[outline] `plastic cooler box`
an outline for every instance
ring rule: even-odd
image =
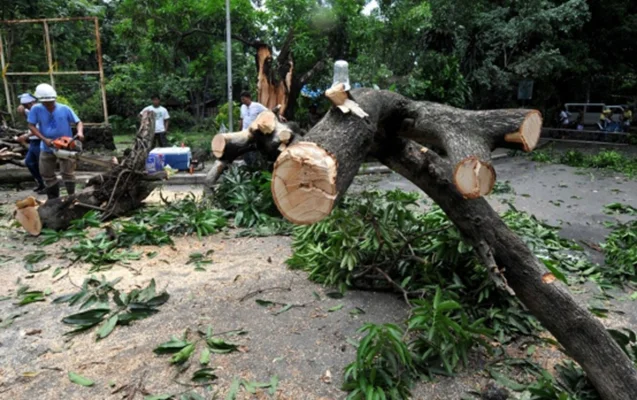
[[[184,171],[189,170],[191,162],[191,151],[189,147],[171,147],[169,148],[156,148],[150,151],[146,164],[146,170],[150,173],[161,171],[164,166],[169,166],[173,169]]]

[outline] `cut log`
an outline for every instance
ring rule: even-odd
[[[595,317],[573,299],[565,285],[555,280],[543,279],[548,271],[523,242],[504,223],[483,198],[467,199],[465,193],[484,193],[490,191],[491,181],[489,154],[496,146],[532,149],[541,119],[537,112],[526,110],[499,110],[483,112],[454,111],[449,107],[411,101],[392,92],[359,90],[352,92],[353,98],[370,117],[362,119],[334,109],[298,143],[291,144],[279,157],[273,172],[273,196],[280,211],[293,222],[310,223],[329,212],[326,208],[315,210],[303,204],[324,204],[328,207],[334,207],[326,198],[326,193],[341,196],[350,185],[353,173],[368,152],[424,190],[446,213],[474,248],[499,288],[515,293],[521,301],[555,337],[570,355],[582,366],[604,400],[637,400],[637,372],[627,356]],[[406,125],[421,143],[430,143],[445,156],[401,136]],[[462,168],[458,183],[453,177],[460,162]],[[336,171],[316,167],[322,165],[336,165]],[[507,136],[513,132],[518,132],[519,136]]]
[[[249,129],[250,132],[254,132],[258,131],[264,134],[268,134],[272,133],[275,129],[277,124],[277,118],[274,112],[268,110],[260,113],[254,121],[250,124]]]
[[[236,158],[240,155],[250,150],[251,146],[254,147],[253,143],[253,137],[251,132],[245,129],[244,131],[228,133],[220,133],[214,136],[212,140],[211,147],[214,155],[217,159],[232,160]]]
[[[116,216],[123,215],[141,206],[142,202],[159,183],[151,176],[149,180],[145,171],[145,163],[154,139],[154,113],[150,111],[145,111],[142,116],[141,126],[138,131],[134,147],[126,158],[107,173],[91,178],[86,188],[80,192],[70,196],[49,200],[37,208],[37,212],[40,222],[40,229],[45,228],[57,230],[66,229],[72,220],[79,219],[87,212],[91,210],[100,210],[102,220]],[[34,229],[32,235],[40,232]],[[36,207],[27,207],[22,210]]]
[[[301,142],[283,152],[278,158],[275,164],[275,170],[279,172],[273,177],[271,187],[278,209],[285,212],[284,216],[289,220],[297,224],[305,224],[309,221],[324,219],[332,211],[337,195],[336,180],[337,176],[336,161],[330,154],[316,144],[307,142]]]

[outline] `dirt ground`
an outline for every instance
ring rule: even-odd
[[[14,199],[25,197],[29,192],[0,192],[0,202],[5,215],[0,223],[0,299],[8,295],[11,299],[0,301],[0,320],[15,312],[24,312],[10,327],[0,330],[0,399],[143,399],[142,391],[149,394],[178,393],[192,389],[183,385],[197,367],[198,353],[188,371],[178,376],[167,355],[154,355],[153,348],[189,328],[195,338],[196,330],[210,325],[216,333],[240,329],[249,333],[226,339],[244,345],[243,352],[212,356],[211,363],[216,369],[218,395],[223,399],[235,377],[264,382],[276,375],[280,381],[275,398],[300,400],[343,399],[346,395],[340,388],[343,367],[355,359],[355,349],[347,339],[358,339],[357,329],[365,322],[402,322],[406,315],[405,305],[394,295],[350,290],[341,300],[325,296],[331,289],[309,282],[305,273],[286,269],[285,260],[291,254],[289,237],[237,238],[232,230],[199,240],[195,237],[176,238],[174,247],[142,248],[143,252],[158,251],[159,255],[152,259],[146,257],[127,266],[117,265],[102,274],[108,279],[123,278],[117,287],[124,291],[145,285],[154,277],[159,288],[165,288],[171,297],[158,314],[125,327],[119,327],[106,339],[96,342],[94,331],[71,338],[63,336],[69,329],[60,319],[78,311],[65,304],[51,304],[52,298],[74,292],[87,276],[88,265],[74,265],[63,279],[51,278],[55,267],[68,265],[68,260],[60,259],[62,243],[44,248],[51,254],[40,265],[51,265],[51,269],[31,275],[24,267],[23,257],[39,248],[37,242],[11,226],[9,217]],[[504,210],[503,198],[511,199],[518,209],[530,212],[552,224],[561,224],[563,236],[599,244],[608,232],[602,222],[626,218],[603,214],[603,205],[614,202],[636,204],[637,182],[620,175],[578,170],[560,165],[538,164],[523,158],[505,158],[495,163],[499,181],[509,181],[516,193],[490,196],[490,201],[497,210]],[[413,392],[413,399],[459,400],[467,390],[480,390],[488,380],[481,357],[474,355],[470,366],[453,378],[439,378],[429,383],[419,383]],[[637,330],[637,312],[627,293],[618,293],[609,317],[602,320],[609,327],[629,326]],[[396,174],[361,177],[353,190],[367,188],[418,190]],[[51,289],[46,301],[19,307],[14,304],[18,281],[35,290]],[[195,271],[194,266],[186,263],[190,253],[213,250],[213,264],[205,266],[205,271]],[[255,303],[256,298],[298,306],[275,316],[276,308],[266,308]],[[91,388],[72,384],[66,375],[71,370],[95,381]],[[198,187],[168,187],[165,193],[202,192]],[[583,303],[590,298],[590,288],[572,288]],[[264,392],[255,396],[242,391],[238,399],[271,398]],[[207,398],[214,398],[214,391],[195,388]],[[587,249],[595,261],[603,259],[599,253]],[[349,312],[358,307],[366,312],[358,316]],[[327,310],[339,305],[344,307],[331,313]],[[543,360],[549,365],[554,354]],[[156,193],[148,201],[158,201]],[[332,381],[324,377],[328,370]]]

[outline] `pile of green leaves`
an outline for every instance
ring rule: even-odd
[[[288,234],[291,230],[291,225],[282,219],[273,199],[270,185],[271,179],[271,173],[263,171],[253,171],[247,168],[241,168],[237,166],[232,166],[222,176],[214,193],[213,201],[215,205],[222,209],[229,211],[234,217],[234,226],[252,228],[252,234],[261,235]]]
[[[346,198],[330,216],[319,223],[294,228],[293,255],[287,262],[290,268],[308,270],[310,279],[327,285],[339,287],[341,291],[351,288],[396,288],[410,294],[434,294],[438,286],[449,299],[458,302],[473,321],[485,318],[485,325],[494,331],[499,340],[506,342],[512,337],[521,334],[528,335],[538,328],[538,322],[527,313],[517,299],[497,290],[489,278],[485,268],[474,255],[472,248],[463,241],[458,231],[439,208],[433,207],[427,212],[417,212],[417,195],[398,191],[384,192],[366,192],[355,198]],[[563,271],[582,272],[592,267],[578,251],[578,246],[559,237],[557,228],[551,227],[524,213],[512,209],[503,215],[505,221],[545,263],[557,277],[564,277]],[[391,280],[386,279],[379,271],[384,272]]]
[[[227,212],[212,207],[205,201],[198,200],[192,193],[186,197],[174,202],[169,202],[164,199],[161,207],[150,207],[136,214],[131,220],[122,223],[123,229],[128,226],[128,230],[158,230],[170,236],[197,234],[198,237],[208,236],[218,232],[227,225]],[[154,244],[152,240],[166,241],[161,236],[147,242],[138,244]]]
[[[294,228],[293,255],[287,262],[290,267],[308,271],[310,279],[327,285],[340,287],[341,292],[351,288],[393,289],[407,297],[420,297],[408,300],[411,310],[405,329],[374,325],[365,326],[364,331],[372,338],[363,338],[373,343],[384,342],[359,351],[356,362],[346,368],[346,386],[352,399],[365,398],[381,391],[388,398],[399,398],[408,390],[411,374],[392,380],[382,380],[380,369],[389,376],[396,373],[396,368],[430,374],[451,374],[466,361],[469,350],[475,346],[486,346],[485,338],[493,338],[504,344],[521,335],[530,335],[540,329],[539,324],[515,298],[496,288],[470,246],[463,241],[458,231],[439,208],[433,207],[426,212],[418,211],[418,195],[397,191],[384,192],[366,192],[356,197],[349,197],[327,218],[316,224]],[[566,272],[572,272],[575,277],[599,275],[599,268],[588,262],[577,245],[560,237],[556,229],[512,207],[502,217],[509,227],[516,232],[557,278],[567,282]],[[400,351],[409,353],[409,357],[401,355]]]
[[[400,327],[392,324],[377,325],[373,324],[366,324],[358,331],[366,334],[360,343],[357,350],[356,361],[350,364],[345,368],[343,389],[349,391],[348,400],[363,399],[385,398],[395,400],[410,398],[410,389],[415,371],[411,352],[403,340],[404,332]]]
[[[570,150],[560,155],[550,149],[548,150],[538,150],[531,153],[530,157],[533,161],[559,163],[580,168],[587,168],[606,169],[617,172],[623,173],[630,177],[637,176],[637,159],[633,157],[628,157],[623,154],[613,150],[603,150],[596,154],[587,154],[574,150]]]
[[[191,339],[189,337],[189,330],[186,330],[181,337],[172,336],[168,341],[162,343],[153,350],[157,355],[171,354],[170,363],[179,367],[181,372],[187,370],[191,363],[192,356],[199,350],[199,357],[198,362],[192,360],[192,363],[197,363],[199,367],[192,374],[191,381],[200,386],[204,386],[212,383],[218,378],[214,373],[215,368],[210,366],[212,354],[226,354],[239,351],[240,347],[238,344],[227,342],[219,336],[224,335],[242,335],[248,333],[240,330],[227,332],[215,335],[210,325],[205,331],[198,330],[198,337]],[[169,398],[172,396],[168,396],[164,398]]]
[[[108,268],[117,262],[125,263],[132,260],[140,260],[142,252],[131,251],[130,247],[138,245],[153,245],[157,246],[173,244],[172,236],[195,234],[201,238],[218,232],[226,226],[228,213],[211,207],[206,202],[198,200],[191,194],[185,198],[174,202],[164,201],[163,207],[150,207],[139,212],[131,218],[117,220],[108,225],[105,230],[90,237],[87,228],[97,228],[102,227],[98,212],[90,211],[80,219],[72,221],[70,228],[60,232],[49,230],[43,231],[41,245],[46,246],[63,239],[76,240],[75,244],[65,249],[74,262],[81,261],[92,264],[91,272],[98,272]],[[38,252],[26,261],[30,264],[44,259]]]
[[[65,334],[72,335],[87,331],[95,327],[100,326],[95,335],[97,340],[103,339],[110,335],[118,325],[128,325],[134,321],[147,318],[158,312],[158,308],[169,300],[169,294],[165,292],[157,293],[154,279],[143,289],[134,289],[127,293],[123,293],[113,287],[120,281],[116,280],[108,282],[103,276],[101,282],[92,277],[85,280],[79,292],[56,298],[53,303],[67,303],[72,306],[80,304],[80,310],[94,306],[94,308],[67,316],[61,320],[66,324],[71,325],[75,328]]]
[[[605,266],[601,272],[602,277],[613,284],[621,285],[627,282],[637,282],[637,219],[623,224],[616,224],[604,243],[600,244],[604,251],[605,257]]]

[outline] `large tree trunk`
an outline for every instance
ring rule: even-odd
[[[279,155],[273,173],[272,192],[277,205],[284,216],[295,223],[314,223],[329,214],[338,198],[347,190],[366,154],[371,153],[384,163],[416,184],[437,202],[476,250],[499,288],[515,292],[522,302],[558,340],[566,350],[583,368],[604,399],[637,400],[637,374],[631,362],[595,317],[576,302],[561,282],[542,279],[548,272],[544,266],[514,233],[505,224],[481,196],[491,191],[495,175],[490,163],[490,152],[497,147],[515,148],[529,151],[536,147],[542,120],[537,111],[523,110],[467,111],[425,102],[414,102],[390,91],[354,90],[346,98],[350,103],[334,102],[342,108],[335,108],[299,142],[298,138]],[[406,136],[432,146],[434,150],[400,136]],[[346,115],[343,111],[364,116]]]
[[[157,180],[164,176],[162,173],[152,176],[148,176],[145,171],[146,160],[154,139],[154,114],[151,110],[143,113],[141,125],[138,131],[135,144],[129,155],[119,164],[107,173],[92,178],[85,189],[73,195],[50,200],[39,206],[22,207],[18,206],[17,214],[33,214],[36,209],[38,214],[30,218],[31,226],[24,226],[27,231],[33,234],[39,234],[39,230],[32,227],[35,226],[58,230],[67,228],[72,220],[80,218],[87,212],[91,210],[99,210],[103,219],[125,214],[141,206],[142,202],[152,191],[157,185]]]

